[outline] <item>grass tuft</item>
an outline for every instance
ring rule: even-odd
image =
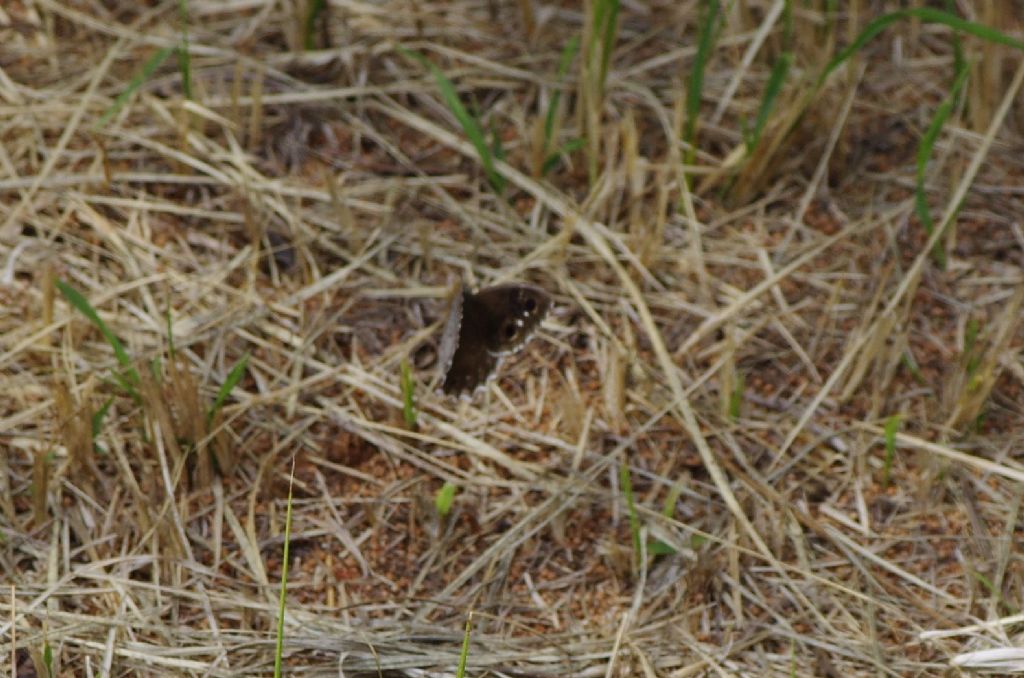
[[[245,375],[248,367],[249,355],[245,353],[236,363],[229,372],[225,380],[220,387],[213,403],[209,408],[206,414],[207,426],[211,423],[234,389]]]
[[[114,379],[123,391],[137,402],[141,401],[136,387],[139,382],[139,375],[122,343],[106,324],[85,297],[72,287],[63,281],[57,280],[55,285],[68,302],[91,322],[101,333],[113,350],[116,359],[123,369],[125,374],[114,373]]]

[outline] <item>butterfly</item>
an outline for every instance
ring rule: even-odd
[[[443,377],[443,391],[448,394],[458,394],[464,391],[473,391],[488,380],[504,356],[518,350],[538,327],[550,307],[550,296],[543,290],[534,286],[522,284],[506,284],[489,287],[474,293],[466,292],[460,282],[456,289],[441,337],[438,355]]]

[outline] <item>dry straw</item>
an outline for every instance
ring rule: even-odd
[[[962,667],[1019,670],[1022,498],[1024,234],[1020,225],[1021,13],[1009,3],[947,3],[959,16],[916,2],[792,2],[536,3],[296,2],[131,4],[13,0],[0,6],[0,567],[0,670],[15,675],[270,675],[400,676],[487,676],[936,675]],[[441,396],[434,362],[446,291],[459,279],[471,287],[519,279],[546,287],[556,306],[535,337],[472,402]]]

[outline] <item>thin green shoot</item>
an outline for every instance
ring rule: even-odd
[[[700,111],[705,73],[714,46],[720,15],[720,0],[705,0],[704,9],[695,58],[687,85],[686,116],[684,126],[684,140],[687,145],[686,164],[692,164],[696,154],[696,139],[697,123]]]
[[[598,84],[598,91],[603,92],[607,77],[608,66],[617,31],[620,4],[619,0],[594,0],[594,21],[590,47],[591,55],[597,44],[598,37],[600,39],[601,57]]]
[[[456,485],[450,481],[446,481],[437,493],[435,497],[435,508],[439,516],[443,521],[449,514],[453,504],[457,489]]]
[[[124,106],[132,96],[170,56],[179,50],[175,47],[163,47],[147,60],[140,71],[133,78],[126,89],[119,94],[111,105],[103,114],[95,125],[96,128],[100,128],[109,122]]]
[[[326,7],[326,0],[312,0],[307,13],[303,29],[303,43],[305,51],[314,50],[316,46],[315,37],[315,30],[316,24]]]
[[[568,141],[558,150],[548,155],[542,164],[542,168],[541,172],[543,176],[549,173],[557,164],[563,156],[573,153],[583,147],[583,140],[577,137]]]
[[[504,149],[499,131],[492,126],[490,130],[492,142],[490,148],[491,153],[494,158],[500,161],[504,161],[506,158],[506,154]]]
[[[54,669],[54,662],[52,646],[48,642],[44,640],[43,651],[43,663],[46,669],[49,678],[54,678],[55,674]]]
[[[983,432],[988,413],[987,409],[982,409],[972,423],[972,431],[976,434],[980,434]]]
[[[934,221],[928,206],[925,184],[927,167],[931,159],[934,147],[940,133],[952,111],[960,100],[969,72],[965,62],[961,61],[960,69],[957,73],[949,95],[938,107],[930,124],[922,138],[917,152],[916,163],[915,212],[926,231],[930,236],[934,229]],[[946,251],[940,239],[934,246],[933,255],[939,268],[946,269]]]
[[[980,322],[975,318],[971,318],[967,323],[965,330],[964,350],[963,355],[965,371],[968,378],[968,388],[975,388],[974,378],[982,362],[982,357],[979,351],[977,350],[978,338],[980,330]]]
[[[217,412],[224,404],[232,391],[237,385],[245,374],[249,357],[247,352],[233,367],[222,384],[213,403],[209,409],[206,418],[208,426],[211,423]]]
[[[154,356],[149,362],[149,366],[150,372],[154,379],[159,383],[162,379],[162,361],[160,356]]]
[[[276,643],[274,657],[274,678],[280,678],[282,669],[285,609],[290,547],[290,534],[292,518],[292,503],[295,461],[293,457],[289,480],[289,487],[286,507],[285,528],[283,546],[280,589],[278,607],[278,615],[276,629]]]
[[[573,36],[567,43],[561,52],[556,77],[556,86],[551,96],[545,118],[544,129],[544,148],[545,154],[551,148],[555,120],[562,94],[561,86],[578,49],[579,41],[578,36]]]
[[[188,11],[187,0],[179,0],[179,14],[181,21],[181,47],[177,51],[178,64],[182,79],[182,91],[185,98],[189,100],[193,100],[193,95],[191,75],[188,27]]]
[[[670,489],[663,502],[661,514],[667,518],[672,519],[674,516],[676,505],[683,489],[677,485],[673,485]]]
[[[837,22],[838,12],[838,6],[839,0],[826,0],[824,13],[825,19],[825,29],[830,32],[833,31]]]
[[[440,69],[422,55],[400,47],[399,51],[426,67],[433,76],[443,101],[458,121],[467,137],[476,150],[489,183],[496,193],[503,194],[505,186],[505,179],[497,169],[491,148],[488,144],[481,124],[463,105],[454,85]]]
[[[739,373],[736,378],[736,382],[730,395],[729,400],[729,416],[732,421],[736,421],[739,419],[741,412],[745,387],[745,378],[743,374]]]
[[[972,568],[971,573],[972,575],[990,595],[995,597],[997,602],[1006,612],[1007,616],[1020,614],[1020,609],[1005,599],[1005,598],[990,579],[982,573]]]
[[[411,429],[415,429],[417,425],[418,415],[415,405],[414,398],[414,390],[415,386],[410,365],[407,358],[403,358],[401,362],[400,369],[401,373],[400,382],[403,404],[403,415],[407,428]]]
[[[471,610],[467,617],[465,628],[464,635],[459,661],[457,668],[456,678],[464,678],[466,667],[468,660],[469,646],[471,634],[471,628],[473,613]]]
[[[172,314],[170,306],[168,306],[165,315],[167,331],[168,345],[168,355],[172,360],[175,356],[175,348],[173,336]]]
[[[109,328],[84,296],[75,289],[61,280],[56,280],[55,284],[67,301],[88,319],[101,333],[112,348],[116,359],[124,370],[126,376],[115,373],[114,377],[120,387],[137,402],[142,401],[135,387],[139,382],[139,375],[132,363],[131,359],[118,338]]]
[[[640,531],[641,527],[634,496],[631,479],[631,474],[628,463],[624,458],[620,465],[619,474],[619,479],[621,487],[626,499],[634,552],[634,559],[638,567],[643,566],[640,562],[642,555],[642,547]]]
[[[759,142],[770,114],[780,93],[794,58],[792,50],[792,13],[791,0],[786,0],[783,12],[783,39],[784,51],[774,64],[760,104],[753,128],[749,130],[744,129],[744,137],[748,154],[752,153]]]
[[[883,484],[886,486],[890,485],[891,479],[891,471],[895,456],[896,444],[896,438],[902,419],[901,415],[896,414],[887,418],[884,428],[884,437],[885,455],[883,469]]]
[[[786,52],[780,56],[773,66],[755,121],[753,128],[744,130],[744,138],[748,154],[753,153],[762,136],[765,125],[779,95],[793,59],[793,52]]]
[[[926,381],[911,351],[908,349],[901,355],[901,362],[915,380],[920,385],[924,385]]]
[[[967,66],[963,46],[963,42],[958,31],[954,33],[951,40],[954,54],[954,73],[958,73]],[[956,0],[945,0],[946,11],[951,14],[956,15]]]
[[[587,172],[591,182],[596,181],[598,174],[598,164],[603,135],[600,124],[608,68],[617,31],[619,0],[591,0],[586,6],[585,20],[582,29],[586,38],[583,57],[581,61],[580,100],[578,110],[585,140]]]
[[[677,550],[672,546],[661,540],[655,539],[648,544],[648,552],[654,557],[666,555],[673,555],[677,553]]]
[[[681,487],[677,485],[672,485],[664,500],[661,513],[667,518],[673,519],[677,502],[682,491]],[[670,545],[658,539],[653,539],[649,545],[648,550],[653,556],[664,555],[671,555],[677,553],[676,549]]]
[[[977,341],[980,330],[980,322],[975,318],[970,318],[966,324],[964,342],[964,349],[963,354],[968,357],[973,353],[977,345]]]
[[[97,441],[98,436],[102,430],[102,424],[114,400],[113,396],[108,398],[104,403],[91,417],[91,432],[93,443],[93,448],[96,453],[101,454],[106,454],[107,450],[100,445]]]

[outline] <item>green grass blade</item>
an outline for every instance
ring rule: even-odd
[[[183,96],[189,100],[193,100],[193,93],[191,76],[189,42],[188,29],[188,11],[187,0],[179,0],[179,13],[181,21],[181,47],[177,51],[178,65],[182,80],[182,88]]]
[[[172,360],[175,356],[175,349],[173,336],[171,308],[168,306],[165,316],[166,316],[166,322],[168,342],[168,354]]]
[[[967,80],[968,72],[966,63],[962,63],[962,69],[957,73],[949,96],[939,105],[929,126],[922,138],[916,155],[915,211],[921,224],[929,235],[934,231],[934,221],[928,206],[925,185],[927,167],[931,159],[935,144],[952,111],[959,100]],[[946,255],[942,240],[936,242],[933,254],[939,266],[944,269],[946,264]]]
[[[292,518],[292,501],[294,474],[294,458],[289,479],[289,488],[286,507],[286,522],[283,543],[282,568],[278,609],[278,616],[276,628],[276,641],[274,657],[274,678],[280,678],[282,667],[284,628],[284,622],[290,546],[290,533]]]
[[[457,669],[456,678],[464,678],[466,667],[468,661],[469,645],[471,634],[471,628],[473,612],[471,610],[468,615],[465,627],[464,636]]]
[[[682,491],[681,487],[677,485],[673,485],[670,489],[664,500],[661,513],[668,518],[673,518],[677,502]],[[654,539],[650,544],[648,548],[649,553],[655,556],[662,555],[671,555],[677,553],[676,549],[670,545],[660,540]]]
[[[920,385],[925,385],[926,381],[912,353],[908,350],[901,355],[901,362],[907,369],[916,382]]]
[[[697,121],[699,116],[706,68],[713,48],[720,14],[720,0],[706,0],[704,4],[705,9],[700,31],[697,50],[687,86],[686,113],[684,128],[684,140],[688,146],[686,157],[686,163],[692,163],[696,153],[696,139]]]
[[[648,552],[653,556],[673,555],[677,553],[676,549],[670,545],[660,540],[653,540],[648,547]]]
[[[104,113],[95,125],[98,128],[103,126],[119,112],[131,97],[171,55],[179,50],[175,47],[164,47],[156,52],[143,66],[139,73],[134,77],[125,90],[121,92],[110,107]]]
[[[743,374],[737,374],[736,381],[734,387],[729,399],[729,416],[734,422],[739,419],[741,412],[745,387],[745,379]]]
[[[240,381],[246,372],[249,355],[247,352],[234,366],[221,386],[213,404],[209,409],[207,413],[207,425],[211,422],[217,411],[221,408],[233,389]]]
[[[545,118],[544,129],[544,147],[545,151],[550,148],[554,127],[555,118],[562,94],[560,87],[575,56],[579,43],[579,37],[573,35],[563,49],[559,61],[556,80],[557,85],[551,97]]]
[[[490,148],[491,153],[494,158],[501,161],[505,161],[506,155],[499,131],[492,126],[490,131],[492,140]]]
[[[105,454],[106,450],[101,447],[96,441],[102,429],[102,423],[106,416],[114,400],[114,397],[109,397],[104,403],[91,417],[91,432],[94,451],[101,454]]]
[[[980,323],[977,318],[971,318],[968,322],[965,328],[964,350],[963,352],[966,357],[972,354],[976,345],[977,339],[980,332]]]
[[[787,52],[782,54],[773,66],[753,127],[747,136],[746,141],[748,153],[752,153],[758,144],[769,116],[780,93],[793,60],[793,52]]]
[[[446,481],[442,487],[437,493],[435,497],[435,507],[439,516],[443,519],[449,515],[453,503],[457,488],[452,482]]]
[[[312,0],[304,22],[303,33],[303,44],[306,51],[315,49],[316,45],[315,40],[315,31],[316,23],[326,7],[326,0]]]
[[[50,645],[48,641],[44,641],[43,654],[43,663],[46,668],[49,678],[54,678],[54,666],[52,646]]]
[[[983,356],[976,350],[977,346],[977,341],[980,330],[980,322],[975,317],[969,320],[965,329],[965,338],[963,355],[965,370],[968,380],[969,386],[974,386],[975,382],[974,378],[982,363]]]
[[[401,373],[400,382],[403,404],[403,416],[406,424],[409,429],[415,429],[417,424],[418,415],[415,407],[414,396],[414,381],[408,359],[403,358],[401,362],[400,369]]]
[[[113,350],[115,357],[127,374],[127,379],[115,374],[115,378],[118,382],[133,398],[138,399],[138,395],[134,388],[139,382],[139,376],[133,365],[131,360],[119,339],[109,328],[84,296],[75,289],[63,281],[57,280],[55,284],[67,301],[81,313],[99,330]]]
[[[488,144],[482,127],[479,122],[463,105],[454,85],[440,69],[422,55],[399,47],[400,51],[422,64],[430,71],[434,78],[443,101],[458,121],[467,137],[476,150],[489,183],[498,194],[503,194],[505,185],[505,179],[496,168],[490,146]]]
[[[758,144],[769,116],[780,93],[793,61],[794,57],[792,50],[792,0],[786,0],[783,12],[783,33],[782,42],[784,51],[774,64],[760,104],[753,128],[744,133],[748,154],[752,153]]]
[[[885,456],[883,470],[883,483],[887,486],[890,484],[891,470],[895,455],[895,447],[896,437],[901,421],[901,415],[892,415],[886,421],[884,428],[884,441],[886,454]]]
[[[595,33],[600,32],[602,52],[601,57],[601,66],[599,75],[600,91],[604,92],[604,87],[607,77],[608,66],[617,30],[620,5],[619,0],[597,0],[597,11],[595,17],[598,29]]]
[[[963,42],[958,32],[954,32],[952,38],[952,42],[954,53],[954,73],[959,73],[967,67],[966,59],[964,55]],[[946,0],[945,4],[947,12],[954,15],[956,14],[956,0]]]
[[[625,458],[620,465],[619,474],[619,478],[621,487],[626,499],[629,519],[634,551],[635,561],[638,567],[644,567],[640,560],[642,553],[641,548],[640,523],[637,511],[632,486],[630,468]]]
[[[573,153],[583,147],[583,140],[580,138],[575,138],[570,140],[558,151],[549,155],[542,164],[541,172],[543,176],[550,172],[554,168],[564,155]]]

